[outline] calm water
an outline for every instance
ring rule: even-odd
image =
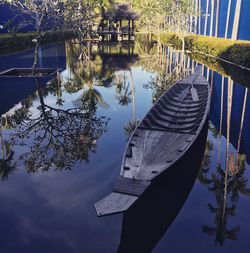
[[[126,238],[129,216],[117,215],[101,218],[97,218],[93,204],[111,192],[120,171],[120,165],[126,142],[136,122],[142,118],[162,92],[172,85],[174,81],[192,71],[197,63],[188,56],[184,56],[184,64],[180,64],[181,52],[168,48],[159,48],[144,42],[133,45],[92,45],[86,46],[67,42],[42,47],[40,54],[40,66],[61,68],[60,75],[46,86],[43,81],[6,79],[1,78],[0,111],[2,118],[0,157],[0,237],[1,253],[30,252],[94,252],[110,253],[115,252],[139,252],[235,252],[249,252],[250,223],[249,219],[250,201],[249,165],[250,159],[250,108],[248,92],[248,73],[239,70],[233,71],[231,67],[209,62],[207,66],[203,66],[204,75],[209,79],[212,89],[211,111],[206,149],[201,168],[194,185],[181,211],[177,210],[171,219],[167,208],[175,205],[176,188],[173,184],[166,195],[161,194],[162,202],[152,201],[155,208],[145,221],[143,230],[135,226],[133,229],[147,238],[147,241],[133,241],[133,238]],[[0,70],[13,67],[29,67],[32,62],[32,50],[0,57]],[[175,181],[185,183],[187,174],[180,172]],[[188,163],[186,169],[191,169],[194,160],[199,160],[199,151],[195,159]],[[155,227],[156,219],[159,224],[169,222],[169,226]],[[135,207],[134,216],[142,217]],[[151,206],[149,198],[145,203]],[[200,150],[204,149],[200,143]],[[219,74],[215,69],[225,75]]]

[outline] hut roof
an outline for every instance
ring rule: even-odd
[[[120,4],[115,4],[114,7],[111,8],[106,11],[104,15],[104,19],[110,19],[115,21],[122,20],[134,20],[139,19],[139,15],[131,8],[130,4],[126,3],[118,3]]]

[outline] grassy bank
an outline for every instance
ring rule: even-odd
[[[34,32],[31,32],[27,33],[18,33],[16,38],[15,38],[9,34],[0,34],[0,54],[1,54],[21,49],[33,47],[34,45],[35,44],[31,41],[35,38],[36,34]],[[49,33],[44,37],[42,42],[50,42],[72,37],[72,33],[60,33],[53,32]]]
[[[250,41],[228,40],[230,39],[216,38],[207,36],[195,35],[190,35],[185,38],[185,48],[195,53],[199,52],[205,54],[228,61],[229,61],[247,68],[250,68]],[[180,39],[173,33],[162,33],[160,37],[162,43],[167,44],[172,44],[177,47],[180,47],[181,43]]]

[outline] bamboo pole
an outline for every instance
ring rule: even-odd
[[[234,19],[233,27],[232,36],[231,38],[235,40],[237,40],[238,36],[239,25],[241,10],[242,0],[237,0],[236,5]]]
[[[242,133],[244,121],[245,117],[246,105],[248,93],[248,88],[245,88],[244,99],[241,118],[240,130],[238,139],[237,148],[237,154],[236,163],[238,159],[238,155],[240,150],[240,146]]]
[[[198,32],[200,36],[201,34],[201,0],[199,0],[198,5],[199,19],[199,23]]]
[[[210,36],[213,36],[213,32],[214,18],[214,0],[211,0],[211,10],[210,25]]]
[[[217,3],[216,10],[216,21],[215,32],[215,36],[218,37],[219,23],[220,8],[220,0],[216,0],[218,1],[215,3]]]
[[[226,77],[222,76],[221,92],[221,100],[220,121],[219,135],[218,148],[218,161],[220,164],[220,157],[221,143],[222,127],[223,116],[224,94],[224,90],[225,78]]]
[[[208,21],[208,16],[209,8],[209,4],[210,0],[206,0],[206,9],[205,20],[204,31],[204,35],[207,35]]]
[[[198,0],[195,0],[195,19],[194,30],[195,28],[194,33],[197,34],[198,28],[198,15],[197,17],[198,11]]]
[[[233,89],[233,85],[234,85],[232,80],[229,76],[228,81],[228,92],[227,116],[227,133],[226,152],[226,165],[225,174],[224,185],[223,208],[222,217],[223,221],[225,218],[225,214],[227,199],[227,191],[229,164],[229,156],[230,138],[230,131],[231,119],[232,103]]]
[[[130,68],[129,70],[131,82],[132,99],[132,104],[133,118],[135,126],[137,126],[136,111],[136,103],[135,92],[135,88],[133,76],[132,71]]]
[[[228,3],[227,17],[226,21],[225,34],[225,38],[228,38],[228,34],[229,24],[231,9],[231,6],[232,0],[229,0]]]

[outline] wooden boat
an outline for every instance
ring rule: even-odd
[[[95,204],[97,215],[101,216],[123,212],[127,210],[144,192],[155,178],[172,166],[185,154],[197,138],[206,121],[210,106],[210,90],[208,82],[201,74],[200,68],[197,68],[195,73],[178,82],[161,96],[137,127],[131,136],[126,148],[122,163],[120,176],[111,194]]]
[[[206,120],[204,127],[192,146],[188,150],[182,158],[177,161],[174,165],[170,167],[158,177],[154,180],[143,194],[123,215],[122,227],[119,246],[117,252],[118,253],[147,253],[152,252],[156,245],[172,225],[172,224],[178,215],[190,193],[200,168],[204,154],[206,145],[208,125]],[[171,248],[167,248],[169,252],[172,252]]]

